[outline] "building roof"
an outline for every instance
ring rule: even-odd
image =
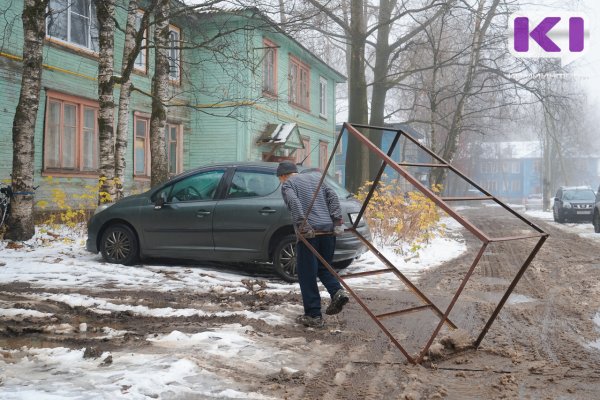
[[[542,153],[541,149],[541,145],[539,141],[516,141],[514,142],[488,142],[480,144],[481,152],[481,158],[496,159],[514,159],[537,158],[541,158]]]

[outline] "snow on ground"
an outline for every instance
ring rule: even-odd
[[[318,372],[320,355],[334,354],[339,349],[316,342],[307,343],[303,337],[273,337],[255,334],[251,325],[232,324],[192,334],[174,331],[166,335],[151,335],[145,339],[149,345],[134,352],[118,351],[103,354],[100,358],[83,358],[84,349],[22,347],[16,350],[0,349],[0,383],[2,387],[2,399],[32,399],[107,398],[144,399],[148,397],[165,399],[178,398],[263,399],[269,398],[249,388],[247,383],[261,379],[269,373],[304,371]],[[104,263],[99,255],[87,253],[84,248],[83,234],[70,231],[50,232],[40,230],[33,239],[16,249],[0,241],[0,284],[26,283],[35,288],[62,289],[65,293],[47,292],[35,293],[23,291],[22,296],[33,300],[50,300],[70,305],[86,307],[97,313],[127,311],[144,316],[163,317],[182,315],[242,315],[250,321],[259,319],[273,325],[294,323],[292,318],[302,311],[299,305],[281,305],[257,312],[243,311],[219,311],[217,305],[205,304],[200,308],[151,308],[141,305],[122,304],[89,294],[96,290],[183,291],[195,293],[247,293],[249,276],[221,270],[211,265],[148,265],[129,267]],[[416,253],[402,256],[387,248],[380,249],[383,255],[414,282],[422,270],[433,267],[460,255],[467,249],[458,233],[460,225],[448,219],[448,235],[434,239]],[[8,318],[51,318],[52,314],[26,309],[26,301],[17,306],[0,302],[0,320]],[[399,286],[398,278],[383,275],[352,280],[353,288],[385,287],[391,289]],[[345,270],[350,273],[385,267],[373,253],[367,253]],[[557,228],[568,230],[584,237],[600,241],[600,234],[594,234],[592,224],[554,224]],[[298,286],[270,278],[265,290],[274,293],[300,292]],[[99,340],[122,336],[125,332],[102,326]],[[48,329],[86,333],[87,326],[54,326],[49,324]],[[226,372],[240,370],[239,376],[248,376],[247,382],[233,381]],[[552,213],[526,212],[529,216],[551,221]],[[600,313],[595,322],[600,326]],[[600,343],[590,344],[600,349]]]

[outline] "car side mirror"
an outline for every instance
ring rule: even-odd
[[[154,204],[154,208],[155,210],[159,210],[163,208],[167,201],[167,196],[165,192],[161,192],[157,198]]]

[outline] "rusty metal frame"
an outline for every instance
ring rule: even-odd
[[[341,129],[317,188],[322,186],[344,132],[355,137],[381,160],[382,164],[364,201],[357,217],[348,231],[352,233],[372,251],[388,268],[358,273],[339,275],[333,268],[310,244],[305,238],[299,235],[299,239],[340,282],[370,317],[402,353],[410,363],[417,364],[421,363],[444,324],[453,329],[457,326],[449,319],[449,315],[490,243],[537,238],[537,242],[515,276],[472,346],[478,348],[489,329],[519,281],[549,235],[538,226],[521,215],[480,186],[407,133],[401,129],[355,124],[345,122]],[[476,256],[447,307],[443,312],[384,256],[370,241],[358,232],[357,227],[380,181],[386,166],[390,166],[418,190],[481,241],[482,245]],[[375,315],[345,281],[346,279],[393,272],[424,304],[417,307]],[[505,237],[490,237],[450,207],[448,201],[469,201],[488,200],[493,201],[538,233]],[[431,310],[441,319],[422,350],[415,356],[410,355],[387,328],[381,323],[382,319],[424,310]],[[438,168],[447,168],[481,192],[484,196],[450,197],[441,197],[418,180],[405,168],[410,166]],[[400,138],[404,137],[438,162],[432,163],[398,163],[390,158]],[[387,154],[356,129],[358,128],[391,132],[397,132]],[[306,215],[310,212],[316,198],[316,192]]]

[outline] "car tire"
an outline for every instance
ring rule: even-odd
[[[600,233],[600,213],[596,212],[594,212],[593,219],[593,224],[595,233]]]
[[[122,224],[116,224],[107,228],[102,235],[100,246],[100,250],[103,257],[107,262],[116,264],[131,265],[137,262],[139,255],[139,246],[137,238],[134,232],[129,226]]]
[[[348,260],[344,260],[335,262],[332,263],[332,267],[333,267],[336,269],[344,269],[351,265],[354,260],[355,259],[346,259]]]
[[[288,282],[298,282],[297,270],[296,245],[297,240],[295,235],[291,234],[282,237],[275,248],[273,254],[273,266],[277,274],[283,279]]]

